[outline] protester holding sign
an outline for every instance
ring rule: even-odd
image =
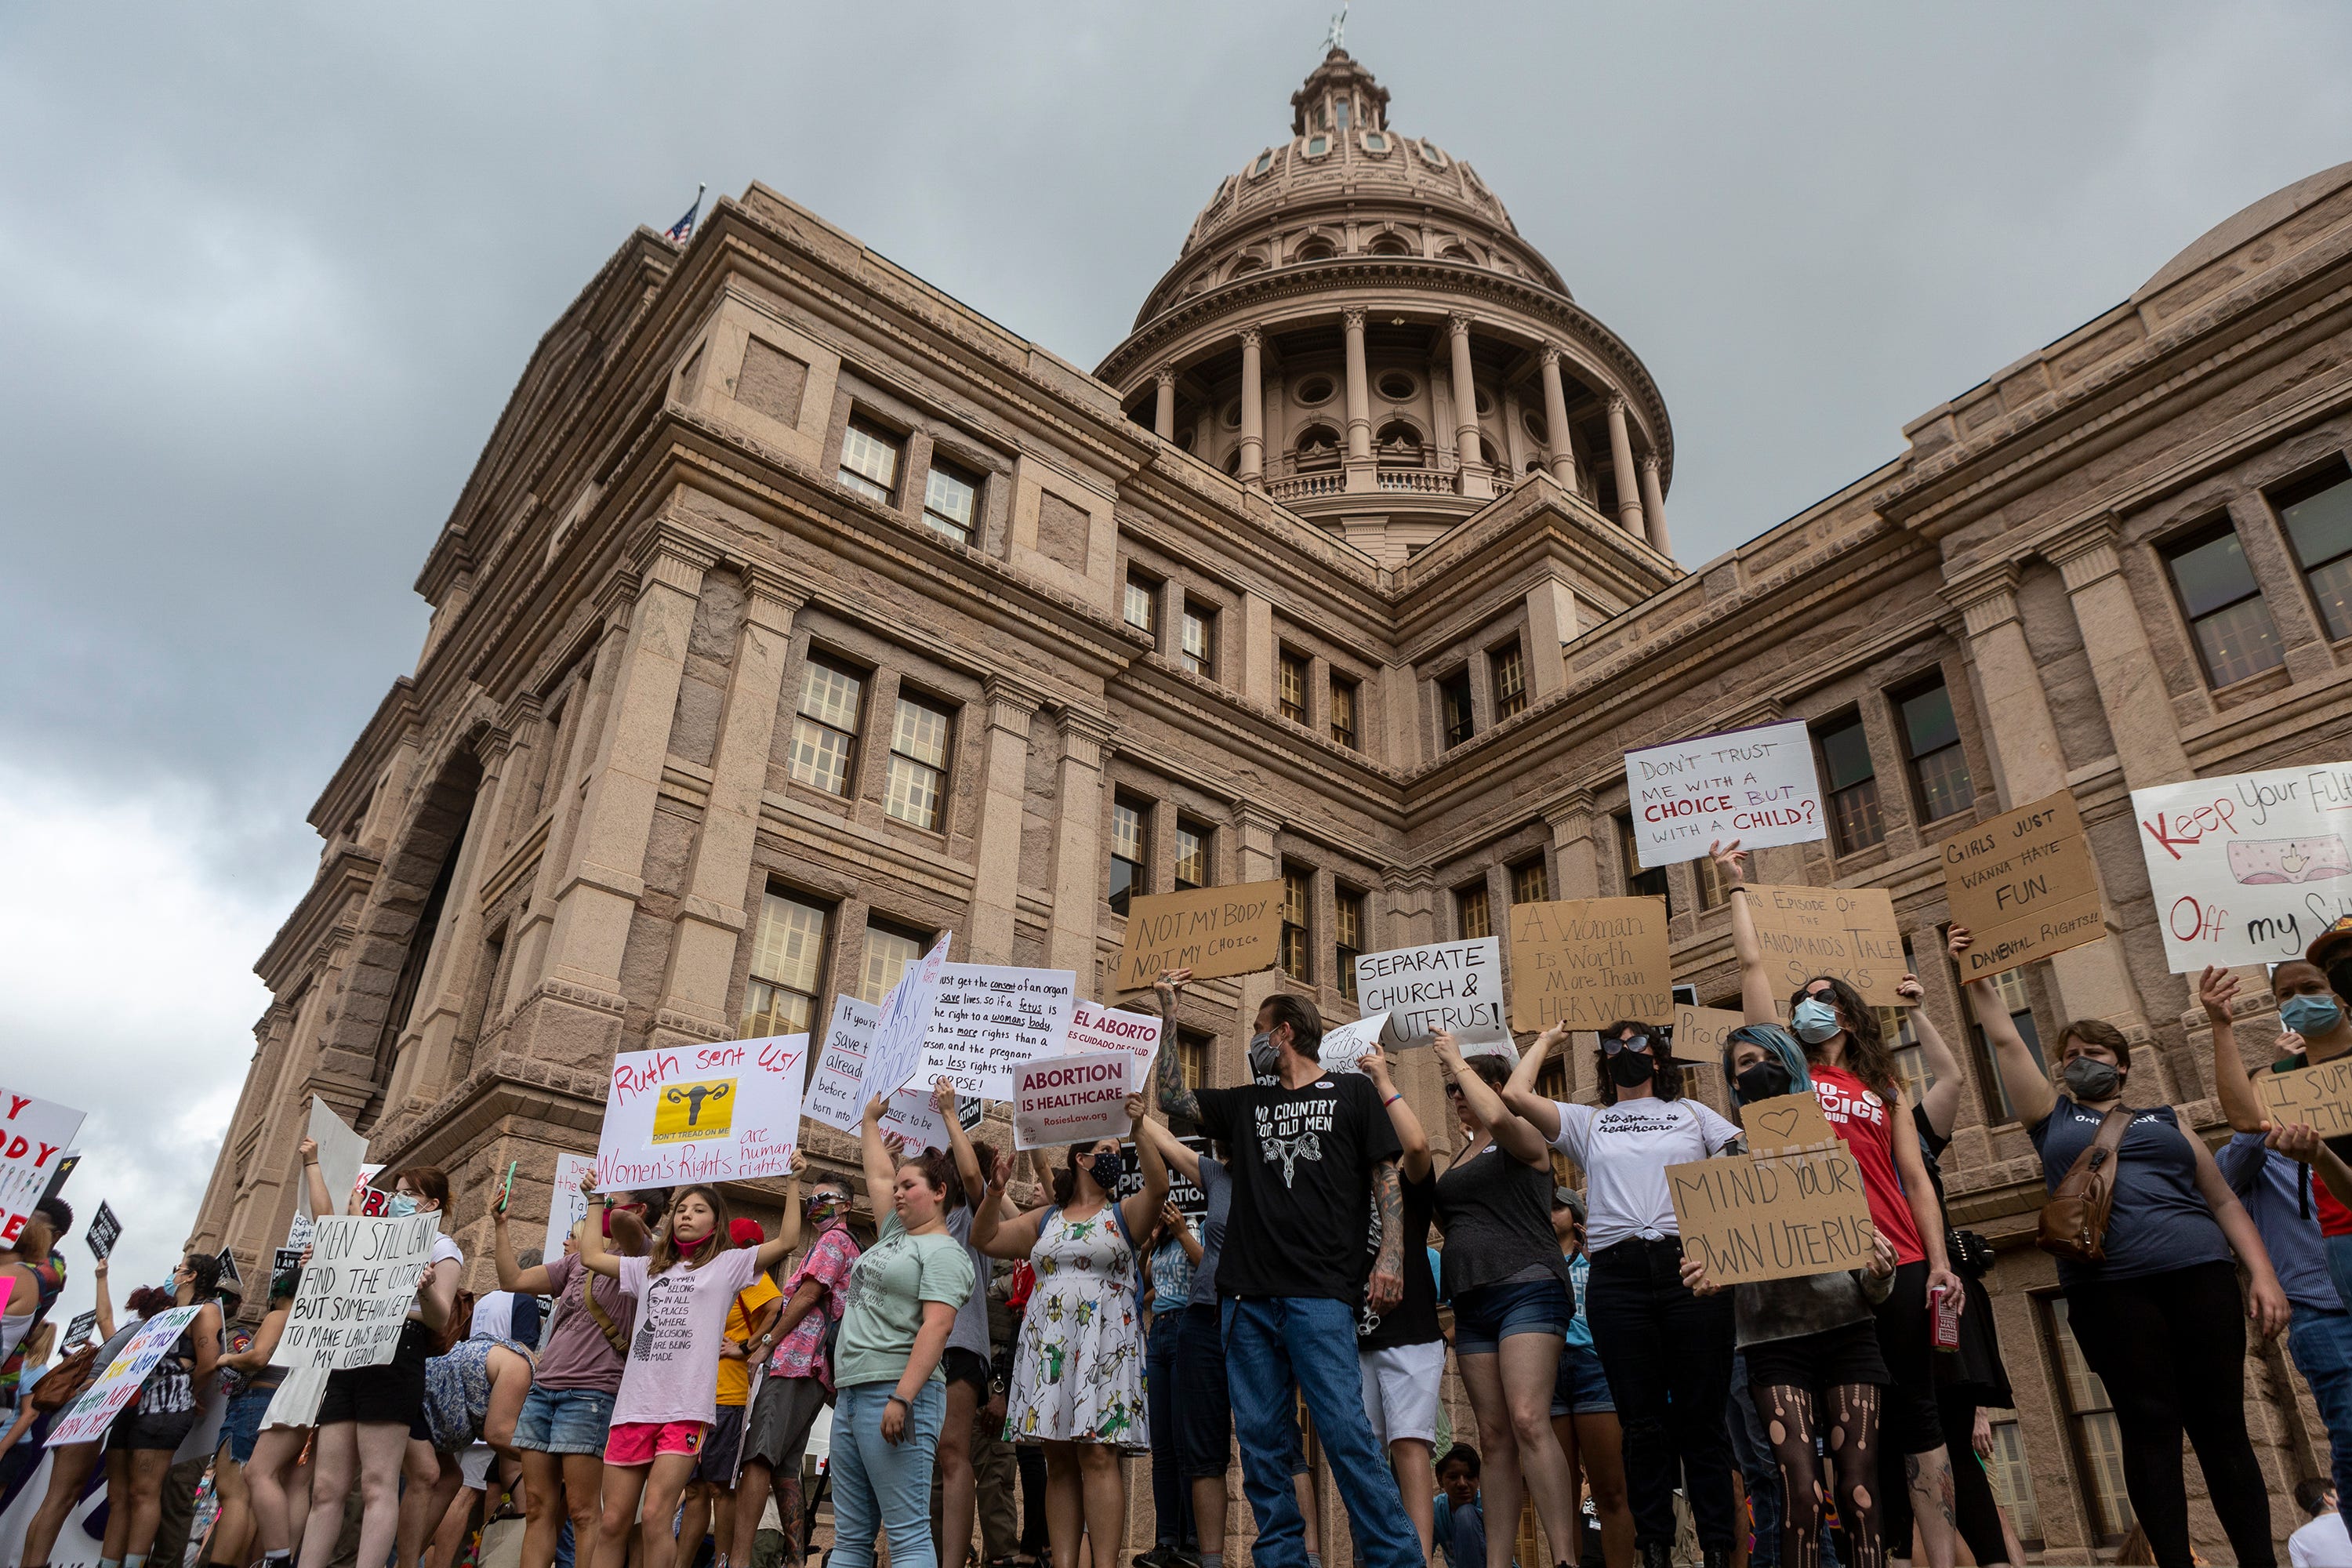
[[[151,1288],[133,1292],[128,1305],[143,1320],[177,1306],[195,1306],[195,1315],[110,1425],[106,1440],[107,1483],[112,1502],[108,1527],[108,1559],[143,1563],[161,1523],[162,1489],[174,1454],[198,1420],[199,1390],[215,1370],[222,1341],[222,1315],[213,1299],[217,1282],[217,1259],[209,1256],[189,1255],[173,1273],[173,1294]]]
[[[767,1356],[766,1372],[749,1414],[742,1444],[740,1499],[773,1498],[793,1568],[798,1568],[800,1548],[808,1536],[801,1517],[800,1471],[810,1431],[835,1392],[827,1353],[828,1328],[844,1317],[845,1289],[861,1250],[847,1224],[855,1195],[845,1177],[820,1173],[810,1184],[803,1207],[803,1225],[815,1232],[798,1266],[782,1285],[786,1304],[774,1325],[754,1344],[753,1354]],[[761,1509],[739,1505],[733,1563],[751,1563]],[[545,1568],[533,1561],[524,1568]]]
[[[50,1197],[34,1206],[11,1245],[0,1247],[0,1279],[10,1280],[11,1288],[4,1308],[0,1308],[0,1403],[14,1405],[22,1379],[28,1335],[47,1316],[63,1289],[67,1262],[55,1245],[70,1226],[72,1212],[61,1198]]]
[[[1626,1477],[1639,1551],[1645,1564],[1665,1562],[1675,1538],[1674,1493],[1684,1486],[1701,1547],[1710,1557],[1729,1552],[1739,1530],[1732,1500],[1732,1465],[1723,1417],[1730,1381],[1735,1326],[1730,1300],[1696,1296],[1682,1280],[1683,1244],[1665,1175],[1667,1166],[1704,1160],[1738,1142],[1741,1131],[1707,1108],[1681,1097],[1681,1081],[1646,1025],[1620,1020],[1601,1031],[1601,1107],[1555,1102],[1532,1087],[1546,1055],[1563,1042],[1569,1028],[1557,1024],[1537,1037],[1503,1088],[1502,1102],[1587,1173],[1591,1259],[1587,1319],[1623,1427]]]
[[[933,1102],[948,1143],[955,1179],[946,1183],[952,1201],[944,1221],[950,1235],[964,1245],[974,1271],[974,1285],[961,1306],[941,1361],[945,1377],[945,1405],[937,1452],[939,1475],[938,1547],[943,1563],[962,1563],[978,1517],[979,1478],[973,1463],[977,1444],[1003,1438],[1001,1421],[984,1437],[975,1429],[984,1424],[980,1412],[991,1395],[991,1345],[987,1310],[988,1259],[972,1240],[975,1215],[986,1193],[985,1173],[993,1170],[998,1155],[992,1144],[972,1142],[966,1133],[955,1080],[944,1075],[934,1081]],[[1011,1216],[1007,1207],[998,1218]]]
[[[2063,1025],[2058,1039],[2059,1089],[2053,1089],[1989,978],[1969,982],[1967,994],[1995,1058],[2006,1093],[2042,1160],[2046,1184],[2053,1192],[2103,1133],[2114,1140],[2109,1117],[2121,1117],[2120,1141],[2112,1142],[2112,1207],[2102,1238],[2104,1262],[2059,1255],[2056,1269],[2083,1360],[2108,1388],[2119,1432],[2127,1496],[2160,1565],[2188,1568],[2191,1555],[2181,1444],[2184,1432],[2196,1448],[2214,1509],[2242,1564],[2273,1563],[2266,1487],[2247,1433],[2243,1398],[2245,1321],[2250,1316],[2267,1338],[2287,1324],[2290,1310],[2263,1241],[2201,1140],[2168,1105],[2134,1110],[2122,1106],[2130,1068],[2128,1042],[2115,1026],[2095,1018]],[[1967,928],[1953,927],[1948,945],[1957,964],[1972,943]],[[2252,1277],[2250,1300],[2242,1307],[2232,1253]]]

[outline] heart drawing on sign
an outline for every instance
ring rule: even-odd
[[[1800,1119],[1801,1110],[1792,1108],[1785,1110],[1758,1113],[1757,1121],[1767,1130],[1785,1138],[1792,1132]]]

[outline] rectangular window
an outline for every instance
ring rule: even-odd
[[[789,758],[788,773],[796,781],[838,795],[848,794],[855,740],[859,726],[864,677],[840,666],[814,657],[807,661]]]
[[[879,923],[869,923],[866,937],[858,996],[867,1004],[878,1006],[898,984],[907,964],[921,956],[930,939]]]
[[[1438,691],[1445,746],[1449,748],[1463,743],[1472,737],[1475,728],[1469,673],[1465,668],[1438,680]]]
[[[1548,871],[1544,858],[1539,854],[1511,865],[1509,870],[1512,901],[1514,905],[1549,901],[1549,896]]]
[[[843,487],[886,506],[893,505],[903,445],[898,437],[864,420],[853,416],[845,429],[837,481]]]
[[[1987,1408],[1992,1440],[1992,1455],[1986,1462],[1987,1475],[1996,1500],[2007,1514],[2021,1545],[2033,1552],[2045,1549],[2032,1470],[2026,1456],[2021,1423],[2014,1409]]]
[[[1483,881],[1456,890],[1455,900],[1459,937],[1463,940],[1483,939],[1495,934],[1492,924],[1488,889]]]
[[[1307,868],[1285,863],[1282,869],[1283,899],[1280,957],[1283,972],[1293,979],[1311,983],[1310,939],[1313,872]]]
[[[1948,686],[1939,674],[1931,680],[1897,695],[1895,699],[1904,730],[1913,787],[1922,823],[1933,823],[1969,808],[1973,803],[1973,787]]]
[[[935,458],[927,478],[923,522],[935,531],[961,544],[969,545],[973,542],[980,481],[977,476]]]
[[[830,911],[824,906],[771,889],[764,894],[754,935],[741,1028],[745,1039],[810,1030],[821,984]]]
[[[2326,472],[2272,497],[2332,640],[2352,637],[2352,475],[2339,463]]]
[[[1209,1085],[1209,1066],[1213,1047],[1213,1037],[1198,1031],[1180,1028],[1177,1035],[1178,1062],[1185,1088],[1196,1090]]]
[[[1357,681],[1335,676],[1330,680],[1329,711],[1331,738],[1334,742],[1350,749],[1359,747],[1358,701],[1359,689]]]
[[[2119,1431],[2110,1396],[2100,1380],[2084,1363],[2068,1321],[2068,1304],[2063,1297],[2053,1296],[2039,1300],[2053,1359],[2062,1371],[2061,1391],[2086,1516],[2092,1522],[2099,1546],[2111,1546],[2121,1541],[2137,1521],[2126,1491]]]
[[[929,831],[940,831],[943,825],[951,720],[948,711],[934,704],[903,693],[898,698],[885,799],[885,811],[893,818]]]
[[[1129,625],[1141,630],[1156,638],[1158,598],[1160,584],[1131,572],[1125,581],[1123,616]]]
[[[1701,856],[1694,861],[1701,910],[1722,907],[1727,894],[1719,871],[1710,856]]]
[[[1994,975],[1993,985],[2015,1028],[2027,1046],[2038,1070],[2046,1072],[2047,1066],[2021,969],[2011,969]],[[1978,1079],[1983,1087],[1988,1119],[1997,1123],[2014,1122],[2018,1116],[1994,1059],[1990,1045],[1979,1025],[1971,1020],[1969,1029]]]
[[[1880,843],[1885,836],[1873,762],[1863,721],[1857,712],[1834,721],[1815,732],[1820,753],[1820,772],[1828,795],[1827,805],[1835,853],[1847,855]]]
[[[1112,911],[1122,916],[1128,913],[1131,899],[1149,892],[1148,871],[1151,807],[1147,804],[1118,796],[1114,803],[1110,870],[1108,900]]]
[[[1632,818],[1630,813],[1617,815],[1614,819],[1617,826],[1626,896],[1654,897],[1667,900],[1669,915],[1673,912],[1669,880],[1664,868],[1644,868],[1640,865],[1637,842]]]
[[[1174,887],[1180,890],[1213,885],[1213,829],[1180,817],[1176,829],[1175,848]]]
[[[1363,948],[1365,895],[1342,885],[1335,887],[1335,949],[1336,985],[1340,994],[1351,1002],[1357,998],[1354,965]]]
[[[1215,679],[1215,612],[1188,601],[1184,608],[1181,629],[1181,664],[1188,672],[1211,679]]]
[[[2163,552],[2181,605],[2187,616],[2210,683],[2216,688],[2252,677],[2282,663],[2283,655],[2276,630],[2235,530],[2226,521],[2165,546]]]
[[[1524,710],[1527,706],[1526,670],[1521,645],[1515,639],[1489,654],[1494,696],[1495,716],[1497,721],[1508,719]]]
[[[1279,711],[1284,718],[1304,724],[1307,721],[1308,659],[1285,647],[1278,651],[1277,681]]]

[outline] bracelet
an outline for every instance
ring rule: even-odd
[[[895,1393],[886,1398],[886,1403],[898,1403],[908,1407],[911,1412],[911,1402]]]
[[[1728,884],[1729,893],[1744,893],[1748,891],[1748,885],[1741,881],[1736,881]]]
[[[1403,1098],[1401,1092],[1391,1094],[1382,1100],[1383,1107],[1392,1104]]]

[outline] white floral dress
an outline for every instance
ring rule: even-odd
[[[1030,1258],[1037,1279],[1024,1314],[1008,1394],[1006,1439],[1013,1442],[1069,1441],[1105,1443],[1135,1454],[1149,1451],[1150,1443],[1144,1392],[1144,1351],[1137,1294],[1138,1263],[1112,1207],[1075,1221],[1056,1209],[1047,1218]]]

